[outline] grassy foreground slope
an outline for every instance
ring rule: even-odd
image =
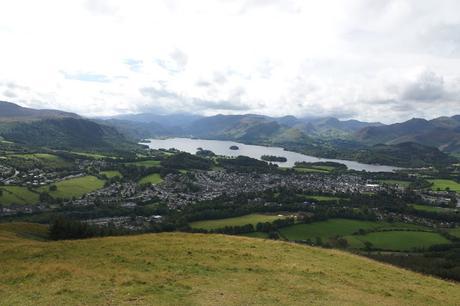
[[[338,251],[315,248],[275,241],[233,236],[176,233],[153,234],[70,241],[48,242],[34,240],[17,234],[12,225],[0,225],[0,305],[84,305],[88,304],[109,305],[304,305],[455,305],[460,299],[460,285],[422,275]],[[18,232],[23,231],[27,224],[18,224]]]

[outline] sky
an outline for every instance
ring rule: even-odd
[[[254,113],[275,116],[334,116],[340,119],[356,119],[388,123],[403,121],[414,117],[433,118],[438,116],[460,114],[460,1],[437,0],[389,1],[330,0],[312,1],[276,0],[65,0],[1,0],[0,5],[0,99],[35,108],[52,108],[75,112],[87,116],[109,116],[118,114],[148,112],[163,114],[181,112],[190,112],[204,115]]]

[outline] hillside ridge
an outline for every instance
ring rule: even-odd
[[[5,267],[0,281],[1,305],[26,304],[44,305],[58,302],[69,305],[86,304],[101,304],[174,305],[181,304],[204,305],[274,305],[324,305],[328,304],[353,305],[399,305],[403,304],[432,305],[455,305],[460,298],[460,285],[405,270],[340,251],[316,248],[283,242],[251,238],[219,235],[175,233],[147,234],[135,236],[112,237],[70,241],[42,242],[14,236],[10,230],[6,235],[0,224],[0,259]]]

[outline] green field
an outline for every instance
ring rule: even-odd
[[[257,214],[251,214],[243,216],[230,218],[210,220],[198,221],[190,223],[191,228],[200,229],[211,230],[216,229],[223,228],[227,226],[241,226],[249,224],[255,225],[262,222],[272,222],[278,219],[285,218],[282,216],[273,215]]]
[[[71,152],[71,153],[82,156],[97,159],[110,158],[114,158],[114,157],[102,155],[97,153],[78,152]]]
[[[454,209],[441,207],[432,206],[428,205],[412,204],[410,205],[417,210],[422,211],[434,212],[441,213],[451,212],[455,210]]]
[[[151,167],[158,166],[160,165],[160,161],[156,160],[147,160],[145,161],[141,161],[126,163],[127,165],[131,165],[145,167]]]
[[[144,177],[140,180],[139,181],[140,184],[158,184],[162,182],[163,180],[160,175],[161,174],[155,173]]]
[[[31,154],[16,154],[11,156],[22,158],[31,159],[40,159],[56,161],[57,160],[61,158],[58,156],[46,153],[35,153]]]
[[[303,173],[328,173],[331,171],[324,169],[322,169],[314,167],[297,167],[297,166],[293,168],[295,171]]]
[[[386,231],[382,232],[374,232],[364,235],[357,235],[345,237],[349,243],[350,246],[354,248],[363,248],[366,241],[370,242],[374,248],[387,250],[408,251],[412,250],[415,248],[427,248],[436,244],[445,244],[450,243],[450,241],[437,233],[431,232],[405,231]]]
[[[306,224],[299,224],[293,225],[280,229],[280,234],[288,240],[305,240],[309,239],[314,240],[317,236],[324,240],[333,237],[350,235],[356,232],[360,229],[367,230],[373,229],[406,228],[422,229],[422,227],[415,225],[399,223],[376,222],[372,221],[365,221],[346,219],[329,219],[331,220],[317,222]]]
[[[115,170],[110,170],[112,171],[101,171],[100,174],[102,174],[106,176],[107,178],[120,177],[121,179],[122,175],[119,171]]]
[[[45,165],[46,166],[54,168],[63,168],[67,167],[72,164],[58,156],[52,154],[44,153],[33,153],[31,154],[18,154],[8,155],[8,157],[12,157],[25,159],[38,161]]]
[[[448,231],[450,234],[459,238],[460,238],[460,227],[458,227],[453,229],[452,229]]]
[[[396,180],[392,180],[388,179],[386,180],[380,180],[379,182],[382,184],[393,185],[397,185],[401,187],[410,187],[408,186],[412,183],[410,181]]]
[[[58,198],[69,199],[73,197],[78,198],[87,193],[94,191],[103,187],[105,182],[93,176],[84,176],[81,177],[60,181],[54,184],[58,187],[56,191],[49,191],[49,186],[40,187],[38,190],[47,192],[54,198]]]
[[[446,190],[446,188],[449,188],[451,191],[460,192],[460,184],[452,180],[440,179],[436,179],[432,180],[427,180],[434,185],[431,186],[432,190],[438,190],[438,188],[441,190]]]
[[[341,251],[317,248],[277,241],[234,236],[176,233],[166,233],[52,242],[25,238],[21,233],[25,231],[29,236],[35,229],[21,224],[17,232],[11,224],[5,227],[0,223],[0,260],[1,264],[0,291],[0,305],[241,305],[457,305],[460,298],[460,285],[409,271]]]
[[[337,201],[341,199],[342,198],[332,196],[316,195],[305,195],[305,198],[312,199],[319,201]]]
[[[312,173],[328,173],[336,169],[336,167],[332,166],[320,165],[314,166],[316,165],[307,166],[297,165],[299,166],[294,166],[293,169],[299,172]]]
[[[39,194],[29,190],[25,187],[15,186],[0,186],[0,190],[2,190],[2,195],[0,195],[0,205],[7,206],[12,204],[23,205],[36,204],[39,200]]]

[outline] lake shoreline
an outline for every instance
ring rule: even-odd
[[[396,166],[366,164],[351,160],[333,159],[317,157],[285,149],[286,148],[264,145],[246,144],[229,140],[200,139],[196,138],[187,138],[171,137],[173,138],[151,139],[144,139],[150,141],[140,143],[152,149],[167,149],[174,148],[178,150],[190,153],[194,155],[199,147],[212,151],[218,155],[233,157],[240,155],[246,156],[260,160],[262,155],[266,155],[283,156],[287,158],[287,162],[277,163],[279,162],[272,162],[278,166],[290,168],[294,167],[296,162],[327,162],[327,161],[339,163],[346,165],[348,169],[357,171],[380,172],[393,172],[404,169]],[[228,149],[232,146],[238,146],[240,150],[234,150]]]

